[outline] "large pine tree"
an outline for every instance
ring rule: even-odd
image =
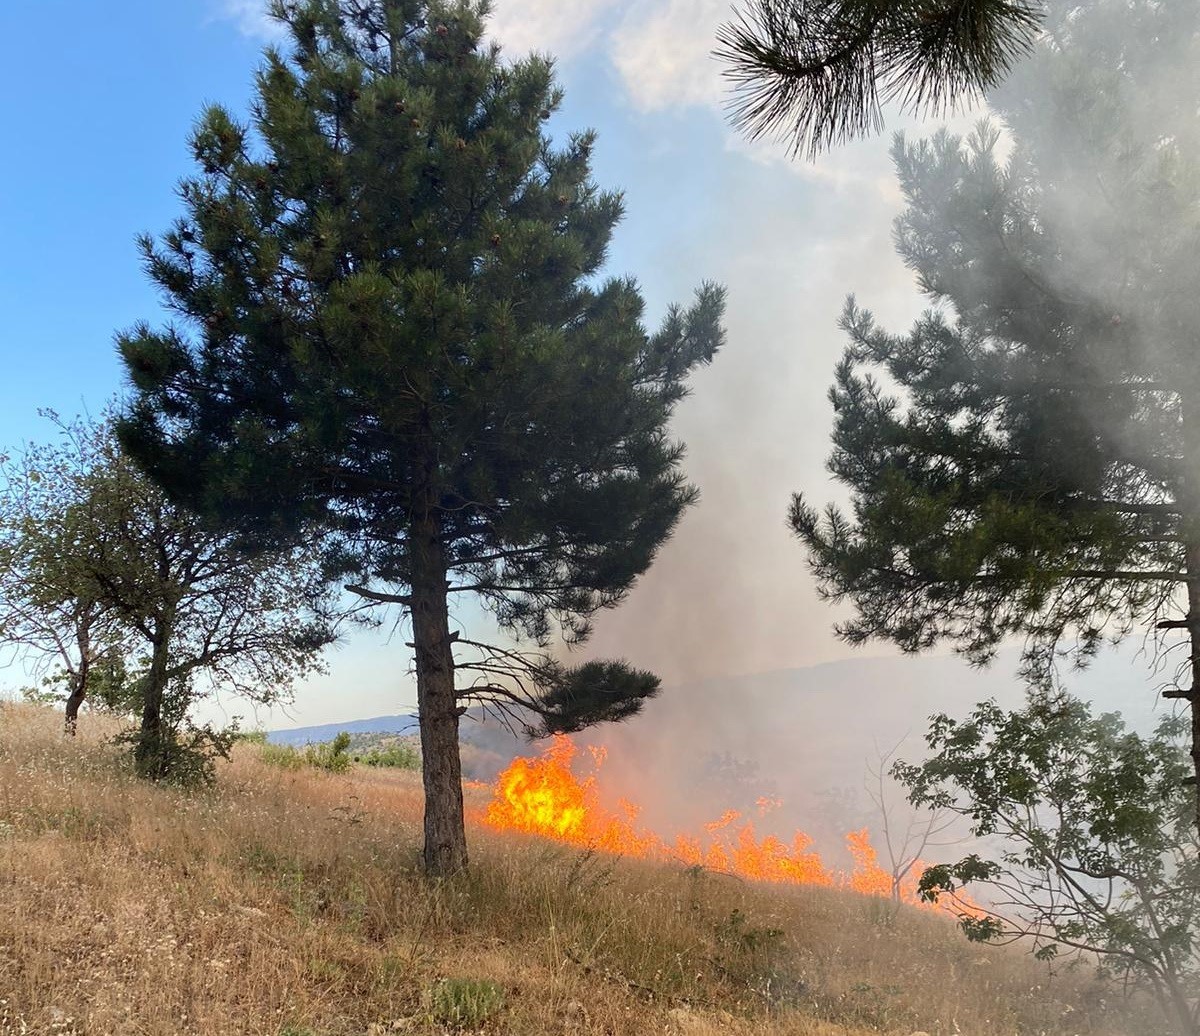
[[[425,864],[432,873],[450,873],[466,866],[457,724],[464,698],[528,706],[549,731],[630,715],[658,681],[615,662],[567,669],[544,655],[469,641],[450,629],[450,599],[478,595],[527,644],[545,645],[556,629],[570,641],[584,638],[591,614],[622,599],[695,495],[677,466],[682,452],[665,427],[690,371],[711,358],[721,341],[722,291],[706,285],[691,308],[671,310],[659,332],[646,333],[641,295],[632,280],[599,277],[622,200],[590,180],[591,133],[577,134],[556,147],[542,129],[560,101],[549,61],[536,56],[509,64],[482,38],[486,4],[473,0],[298,0],[273,6],[292,37],[290,52],[267,51],[248,127],[217,106],[204,111],[192,142],[202,174],[181,186],[186,215],[157,242],[143,242],[148,268],[179,320],[163,330],[137,326],[118,343],[136,391],[122,434],[127,449],[174,496],[266,543],[327,534],[327,570],[364,599],[401,604],[411,616],[426,789]]]
[[[943,133],[919,145],[898,141],[894,153],[908,207],[896,226],[899,250],[937,306],[906,335],[888,334],[851,301],[842,322],[851,339],[831,394],[837,414],[831,470],[852,493],[852,513],[832,508],[821,514],[797,496],[791,514],[826,593],[856,607],[840,631],[853,642],[882,637],[914,652],[947,641],[982,663],[1007,636],[1025,636],[1029,675],[1049,680],[1057,656],[1075,651],[1085,658],[1104,640],[1149,625],[1167,638],[1183,633],[1179,687],[1169,693],[1192,704],[1194,766],[1200,775],[1200,348],[1200,297],[1195,270],[1200,244],[1200,7],[1139,0],[1099,0],[1091,5],[1051,4],[1043,44],[992,102],[1010,135],[1008,157],[998,131],[984,126],[965,141]]]

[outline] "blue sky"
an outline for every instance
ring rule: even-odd
[[[789,160],[780,147],[741,142],[722,119],[720,70],[710,56],[714,30],[730,9],[722,0],[499,0],[493,25],[497,36],[513,53],[535,48],[557,54],[567,102],[552,126],[560,133],[591,126],[599,132],[594,174],[601,186],[625,188],[628,212],[612,247],[610,270],[639,278],[653,318],[705,279],[722,280],[731,292],[726,352],[700,376],[674,427],[689,444],[688,470],[703,498],[625,605],[600,619],[591,652],[624,656],[661,674],[667,683],[820,663],[849,653],[830,634],[831,614],[814,595],[800,548],[783,527],[790,492],[802,488],[822,499],[835,493],[823,469],[831,417],[824,395],[841,345],[834,325],[845,294],[853,290],[891,326],[902,327],[923,305],[890,245],[890,224],[899,204],[882,138],[843,148],[815,165]],[[47,435],[35,412],[46,405],[67,414],[101,407],[123,384],[112,336],[138,319],[159,319],[158,300],[140,271],[133,236],[163,230],[179,212],[174,184],[190,170],[185,138],[203,104],[216,101],[244,114],[258,57],[272,31],[257,0],[124,0],[116,4],[47,0],[0,5],[0,31],[11,44],[0,77],[7,103],[7,161],[0,165],[0,303],[3,309],[0,448]],[[397,711],[413,701],[403,637],[385,646],[379,636],[360,636],[331,657],[332,673],[301,689],[291,714],[300,724]]]

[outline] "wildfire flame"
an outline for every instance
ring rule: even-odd
[[[594,766],[592,774],[580,779],[571,767],[578,750],[569,737],[559,735],[538,758],[516,758],[497,778],[482,821],[497,831],[522,832],[621,855],[696,865],[757,881],[845,888],[867,895],[893,896],[894,876],[881,866],[866,828],[844,836],[855,867],[849,873],[827,866],[807,835],[796,831],[790,844],[774,836],[758,837],[753,824],[732,809],[703,826],[703,835],[680,835],[672,842],[637,826],[640,807],[622,799],[615,810],[603,806],[595,776],[607,753],[602,749],[591,749]],[[926,906],[916,894],[922,866],[918,863],[899,881],[898,898],[910,904]],[[782,804],[778,798],[759,798],[757,806],[762,815]],[[960,914],[967,905],[961,902],[955,908]]]

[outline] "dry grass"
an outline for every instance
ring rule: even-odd
[[[432,886],[416,873],[421,786],[415,773],[358,769],[346,776],[263,767],[253,746],[242,746],[212,792],[189,795],[140,783],[122,772],[98,719],[90,718],[73,744],[59,736],[57,716],[26,706],[0,706],[0,1034],[268,1034],[272,1036],[468,1032],[528,1034],[766,1033],[848,1036],[869,1032],[949,1034],[1120,1034],[1155,1030],[1086,974],[1052,976],[1022,954],[970,947],[941,919],[840,892],[770,889],[699,871],[620,861],[536,842],[473,832],[474,862],[469,878]]]

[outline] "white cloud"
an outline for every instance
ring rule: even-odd
[[[219,17],[233,21],[244,35],[257,39],[268,41],[274,41],[283,37],[285,32],[281,25],[269,17],[267,0],[220,0]]]
[[[567,58],[587,48],[600,36],[603,16],[624,6],[623,0],[495,0],[489,26],[490,34],[501,43],[510,58],[518,58],[531,51],[548,52],[558,58]]]
[[[719,105],[724,92],[718,63],[711,55],[718,25],[730,15],[729,0],[495,0],[489,22],[489,35],[501,43],[510,58],[518,58],[531,51],[546,52],[561,60],[567,60],[598,46],[613,64],[635,108],[646,112],[687,105]],[[216,0],[216,17],[233,22],[244,35],[272,42],[284,36],[281,27],[267,14],[268,0]]]
[[[719,104],[723,94],[720,67],[712,55],[717,27],[730,15],[729,0],[496,0],[490,30],[512,57],[532,50],[545,51],[565,60],[598,46],[615,68],[631,102],[639,110],[649,112],[678,106]]]
[[[610,37],[610,56],[635,106],[645,112],[681,105],[718,105],[724,94],[719,62],[712,56],[717,28],[730,14],[729,0],[660,0],[656,3],[627,3],[622,20]]]

